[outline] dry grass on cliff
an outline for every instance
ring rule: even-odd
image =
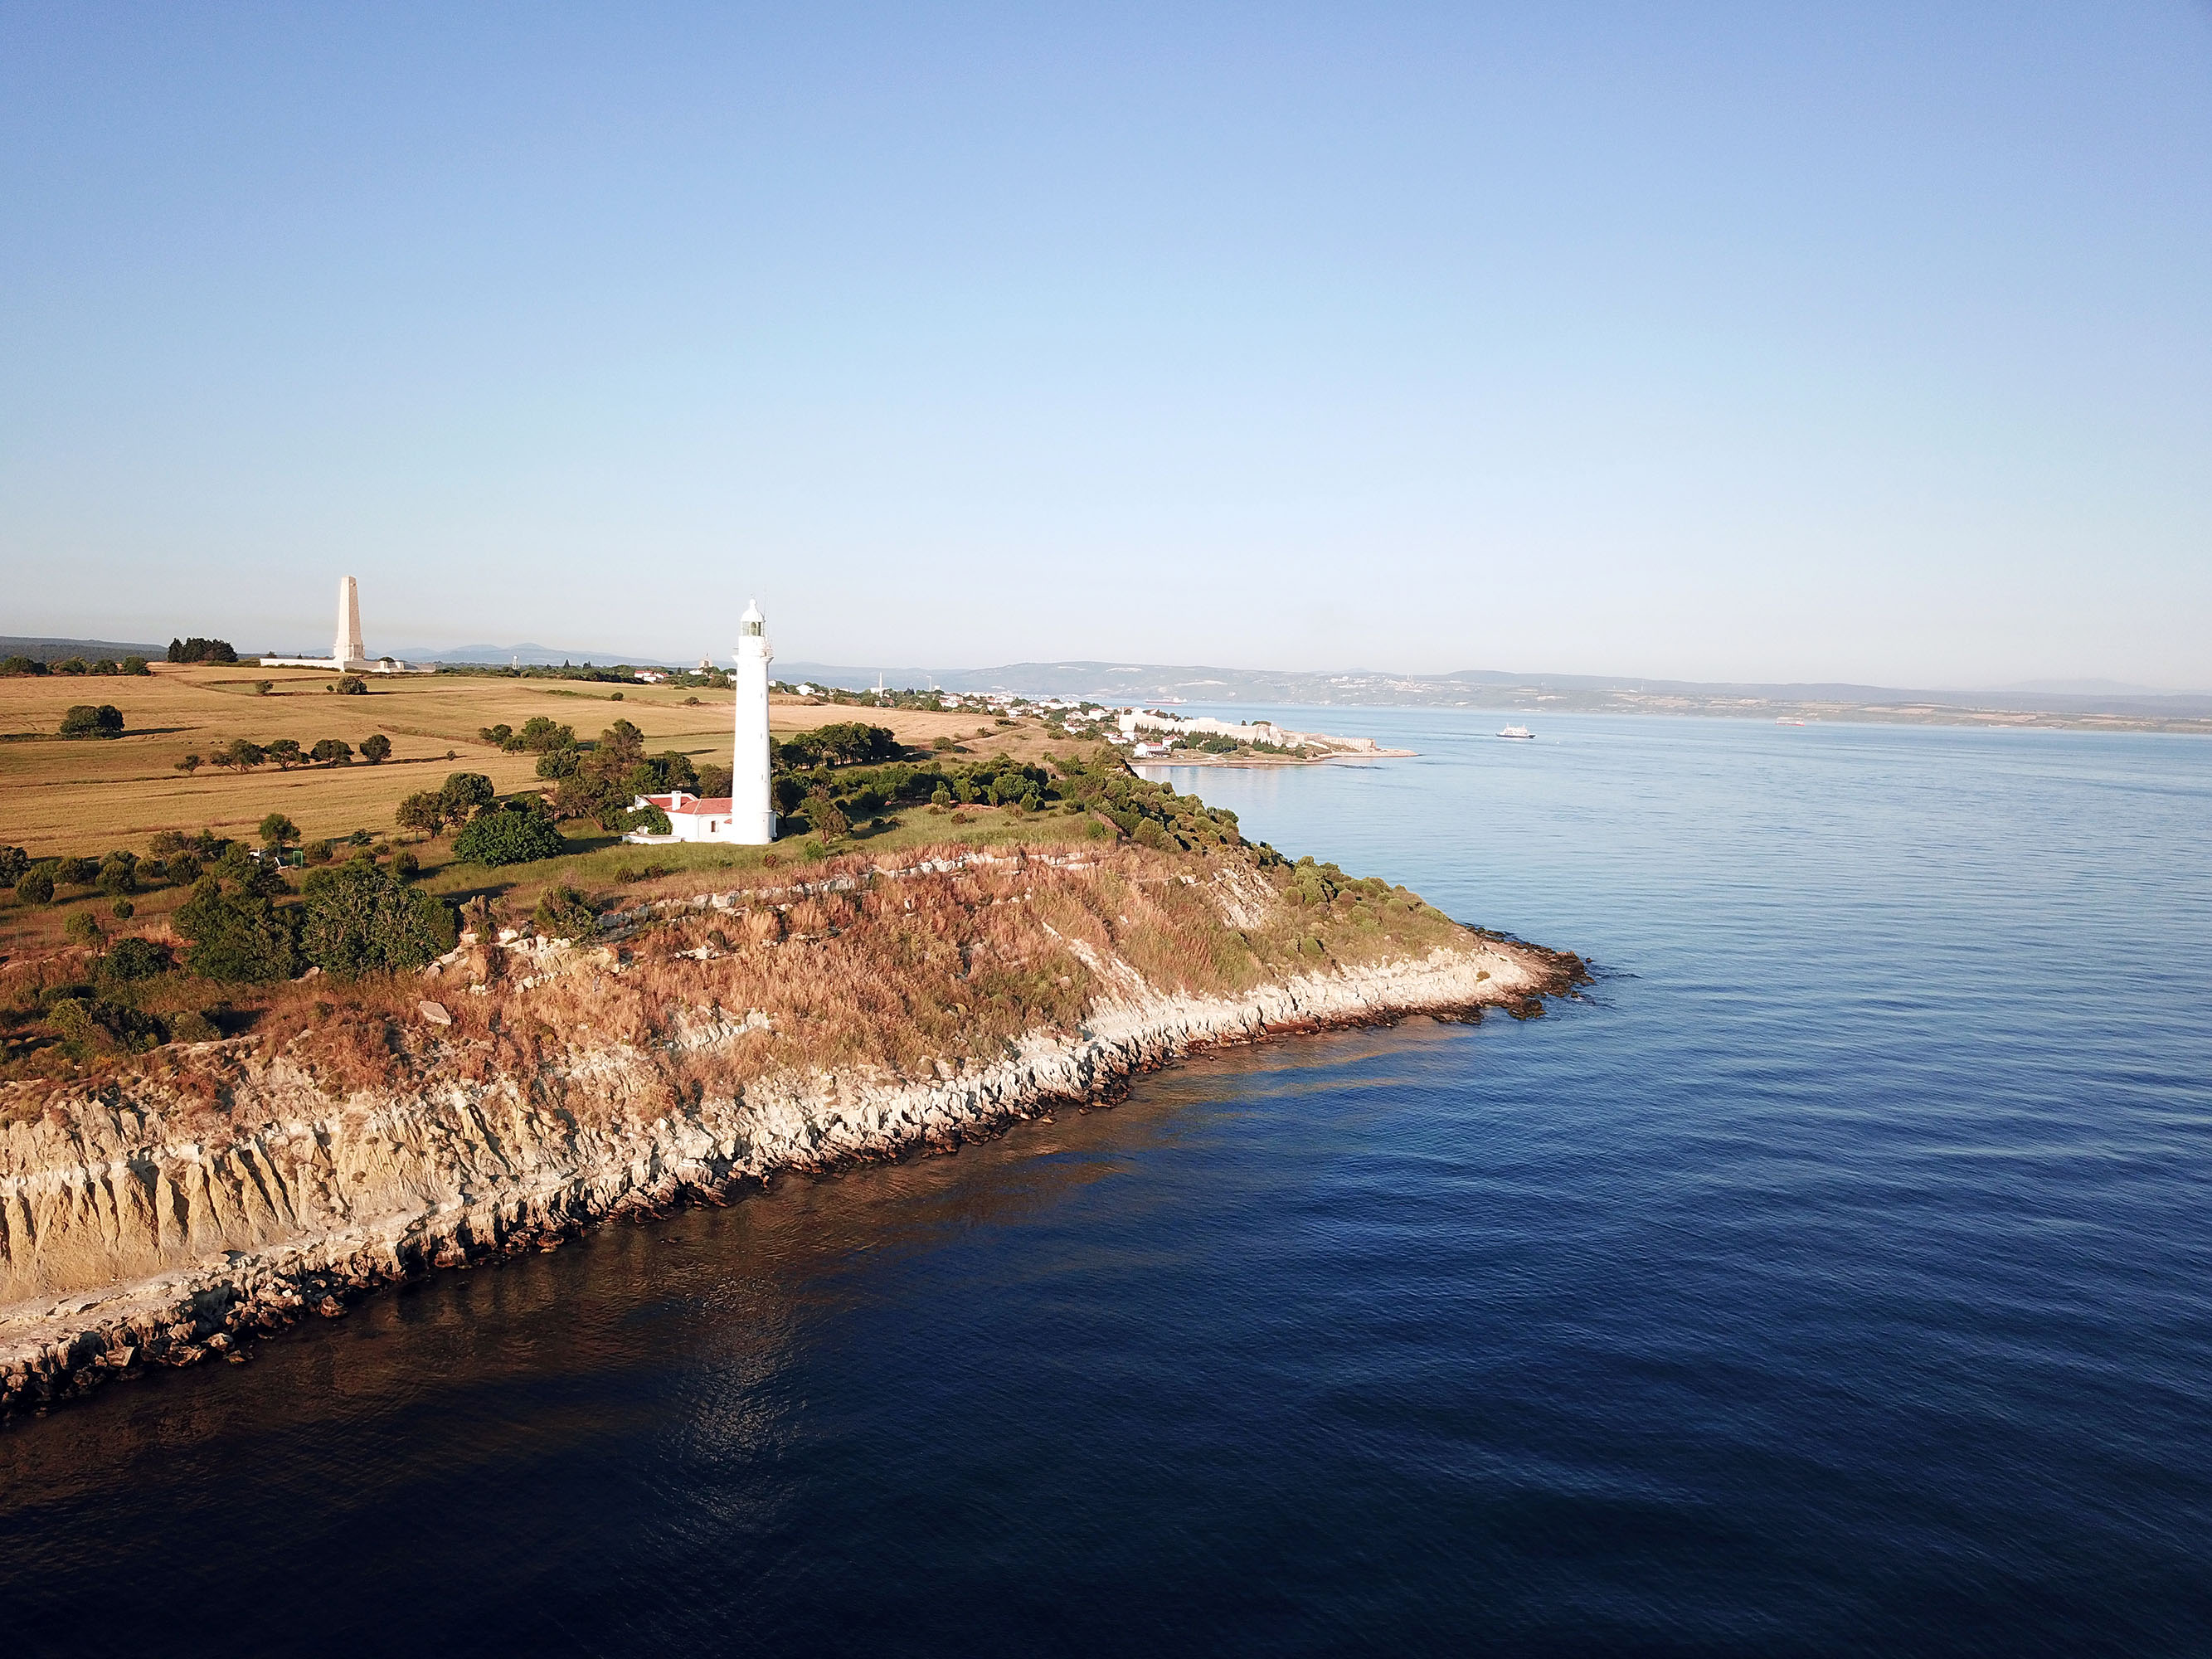
[[[755,889],[721,910],[675,903],[609,953],[590,947],[533,982],[526,957],[484,950],[434,980],[380,977],[348,985],[315,979],[259,992],[246,1036],[117,1060],[52,1086],[8,1091],[15,1114],[42,1110],[56,1085],[70,1095],[130,1072],[161,1083],[203,1135],[240,1127],[275,1109],[259,1082],[279,1056],[301,1070],[326,1100],[440,1078],[515,1081],[541,1103],[590,1118],[656,1115],[702,1094],[724,1095],[775,1072],[860,1071],[908,1077],[1002,1057],[1024,1032],[1072,1029],[1095,1001],[1135,992],[1225,994],[1298,970],[1424,952],[1466,935],[1402,890],[1354,883],[1324,903],[1306,898],[1297,871],[1262,869],[1246,854],[1165,854],[1124,843],[1069,866],[1034,856],[933,873],[887,874],[860,855],[775,872],[781,885]],[[612,1046],[634,1057],[618,1086],[576,1063]],[[426,1025],[416,1006],[428,996],[450,1011],[450,1027]],[[730,1041],[726,1028],[761,1015],[768,1024]],[[663,896],[678,901],[706,889],[703,872],[690,884]],[[972,850],[946,845],[899,867]],[[843,878],[851,891],[793,891]],[[720,1024],[724,1040],[688,1042]]]

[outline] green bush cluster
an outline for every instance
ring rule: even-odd
[[[567,843],[551,817],[534,796],[526,796],[480,812],[463,829],[453,845],[455,856],[461,860],[495,866],[556,857],[567,850]]]
[[[772,765],[793,772],[824,766],[835,767],[876,764],[893,759],[902,751],[891,730],[855,720],[829,725],[811,732],[798,733],[771,746]]]
[[[119,659],[102,659],[89,662],[78,656],[50,662],[18,654],[0,660],[0,678],[39,677],[49,675],[102,677],[151,675],[146,658],[132,655]]]
[[[204,864],[220,856],[232,843],[206,834],[190,839],[171,831],[153,837],[158,856],[143,857],[121,848],[100,856],[65,856],[32,860],[21,848],[0,848],[0,888],[14,887],[19,902],[40,905],[52,902],[61,890],[72,887],[100,891],[119,901],[148,887],[190,885],[199,879]]]
[[[234,664],[239,661],[238,654],[229,643],[222,640],[194,636],[183,640],[173,638],[167,649],[167,660],[173,664],[213,663],[219,664]]]
[[[541,938],[582,940],[596,937],[598,920],[581,893],[573,887],[557,884],[546,889],[532,918],[537,933]]]
[[[63,738],[114,738],[122,737],[125,731],[124,717],[114,705],[74,705],[65,712],[58,729]]]

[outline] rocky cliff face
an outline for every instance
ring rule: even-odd
[[[584,1123],[528,1079],[437,1079],[402,1091],[362,1091],[337,1102],[279,1055],[252,1064],[238,1085],[258,1127],[216,1144],[172,1128],[179,1104],[143,1082],[0,1128],[0,1409],[44,1403],[139,1364],[191,1363],[310,1310],[337,1315],[349,1293],[479,1255],[550,1245],[604,1217],[726,1194],[749,1179],[957,1146],[1055,1101],[1109,1096],[1132,1073],[1207,1045],[1424,1012],[1465,1013],[1490,1005],[1528,1012],[1540,996],[1567,990],[1580,964],[1528,946],[1479,939],[1422,958],[1306,975],[1231,999],[1152,994],[1124,964],[1099,964],[1121,990],[1094,1003],[1075,1031],[1031,1033],[1002,1059],[938,1068],[935,1077],[781,1073],[726,1097],[670,1105],[652,1056],[617,1046],[574,1054],[562,1079],[616,1108]],[[741,1042],[747,1026],[733,1022],[690,1030],[682,1041],[696,1048]]]

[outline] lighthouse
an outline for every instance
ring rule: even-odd
[[[729,839],[743,844],[765,845],[776,839],[777,818],[772,794],[769,721],[769,665],[774,655],[765,633],[765,620],[756,601],[750,603],[741,619],[735,678],[735,729]]]

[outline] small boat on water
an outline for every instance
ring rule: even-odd
[[[1501,738],[1522,740],[1533,740],[1533,732],[1524,726],[1509,726],[1496,734]]]

